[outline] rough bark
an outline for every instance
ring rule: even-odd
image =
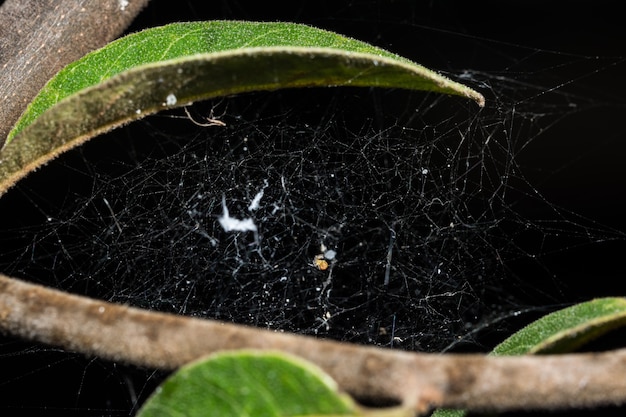
[[[147,311],[78,296],[12,279],[0,274],[0,330],[26,338],[113,360],[162,369],[174,369],[200,357],[221,350],[250,348],[282,351],[297,355],[315,363],[331,375],[343,389],[357,397],[397,401],[421,414],[436,406],[495,411],[522,409],[551,409],[626,403],[626,349],[603,353],[510,357],[493,357],[477,354],[463,355],[414,353],[354,345],[218,322]]]
[[[6,0],[0,7],[0,96],[2,104],[0,108],[0,146],[4,143],[6,136],[27,105],[51,77],[64,66],[91,51],[106,44],[120,35],[150,0],[104,0],[100,1],[84,0]]]

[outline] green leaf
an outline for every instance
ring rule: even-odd
[[[229,59],[232,54],[243,55],[250,60],[247,64],[239,60],[232,73],[226,68],[220,71],[221,78],[212,83],[212,87],[223,91],[217,95],[260,89],[340,84],[351,85],[375,85],[414,89],[421,89],[467,96],[481,102],[482,96],[402,57],[359,41],[330,32],[299,24],[231,21],[212,21],[206,22],[176,23],[146,30],[121,38],[69,65],[58,73],[42,90],[8,136],[7,142],[49,108],[63,99],[81,90],[98,84],[120,73],[147,65],[177,64],[180,60],[203,61],[224,58],[218,55],[226,52]],[[341,64],[308,68],[309,59],[299,57],[308,53],[313,60],[317,54],[339,55],[347,67],[351,66],[349,61],[365,59],[372,68],[362,67],[353,72],[346,68],[339,68]],[[255,53],[262,56],[285,54],[299,56],[295,59],[284,60],[296,68],[271,66],[265,72],[253,65]],[[188,97],[174,90],[173,94],[187,101],[215,95],[212,91],[192,91]],[[155,105],[161,105],[167,100],[162,96]],[[205,77],[214,77],[213,73],[205,73]],[[388,70],[395,65],[397,73]],[[382,71],[375,71],[377,66],[381,66]]]
[[[574,351],[581,346],[613,330],[626,324],[626,298],[616,297],[612,298],[601,298],[578,304],[547,315],[530,324],[514,334],[495,347],[491,354],[498,356],[530,354],[563,353]]]
[[[244,92],[285,88],[332,86],[361,86],[412,89],[468,97],[483,105],[485,99],[477,92],[397,55],[350,38],[301,24],[230,21],[176,23],[131,34],[87,55],[63,69],[43,88],[8,135],[0,160],[0,194],[29,172],[62,152],[112,128],[166,108],[185,106],[195,101]]]
[[[583,345],[617,328],[626,325],[626,298],[618,297],[607,297],[584,302],[549,314],[531,323],[512,335],[494,348],[490,355],[499,356],[512,355],[565,353],[573,351]],[[433,413],[433,417],[461,417],[467,414],[465,410],[455,410],[441,409]]]
[[[288,416],[301,416],[310,415],[323,416],[356,415],[358,411],[354,403],[347,395],[339,393],[335,382],[318,368],[308,362],[282,353],[244,350],[219,353],[182,367],[165,381],[145,403],[138,413],[138,417],[175,416],[197,417]]]

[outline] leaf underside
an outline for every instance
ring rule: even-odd
[[[0,155],[0,195],[26,174],[63,152],[113,128],[167,108],[180,107],[196,101],[251,91],[265,91],[288,88],[339,86],[381,87],[421,90],[470,98],[482,106],[485,99],[477,92],[397,55],[356,40],[301,24],[228,21],[176,23],[139,32],[120,39],[67,66],[52,79],[29,106],[7,138],[5,146]]]

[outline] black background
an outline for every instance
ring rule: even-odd
[[[533,185],[551,202],[618,230],[626,230],[623,213],[626,202],[625,128],[623,123],[625,110],[623,95],[626,86],[622,76],[626,57],[626,33],[618,2],[602,1],[513,1],[503,2],[489,1],[477,3],[458,1],[293,1],[289,3],[247,1],[213,2],[185,0],[177,1],[153,0],[129,31],[176,21],[222,19],[277,20],[307,23],[357,38],[408,57],[428,67],[458,75],[466,69],[493,75],[492,90],[484,91],[489,107],[500,90],[495,80],[497,75],[510,79],[519,78],[545,91],[554,88],[592,104],[587,110],[567,115],[528,145],[519,159]],[[3,415],[33,414],[44,415],[127,415],[132,412],[131,389],[141,399],[153,389],[147,371],[110,364],[8,339],[4,342],[0,383],[0,409]],[[625,266],[622,259],[626,243],[618,241],[568,251],[543,260],[548,270],[571,283],[570,291],[584,297],[623,294]],[[544,205],[523,207],[531,218],[549,217]],[[537,111],[545,110],[544,95],[539,95]]]

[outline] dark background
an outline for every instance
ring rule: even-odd
[[[487,98],[487,107],[498,106],[498,94],[505,94],[519,101],[522,111],[555,112],[554,124],[525,147],[518,157],[527,179],[551,203],[623,232],[626,221],[622,215],[626,203],[624,150],[626,130],[621,121],[625,110],[622,92],[626,87],[623,77],[626,42],[626,30],[621,22],[617,3],[609,1],[540,2],[536,1],[482,2],[478,5],[461,1],[414,2],[410,1],[298,1],[285,4],[247,1],[212,3],[180,2],[174,7],[167,1],[154,1],[130,30],[181,20],[223,19],[280,20],[306,23],[357,38],[405,56],[430,68],[454,75],[470,70],[490,76],[491,91],[474,84]],[[589,280],[616,285],[622,291],[620,279],[626,269],[618,256],[624,250],[623,242],[609,242],[591,247],[572,248],[565,253],[544,259],[549,270],[573,284],[581,283],[577,289],[591,295],[616,294],[613,286],[589,285]],[[553,214],[550,208],[529,200],[524,208],[530,218],[548,218]],[[567,95],[579,107],[580,111],[568,111],[562,102]],[[509,80],[498,86],[497,77]]]
[[[601,1],[540,2],[536,1],[483,2],[441,1],[294,1],[285,6],[283,2],[228,1],[217,2],[153,0],[129,31],[176,21],[221,19],[278,20],[307,23],[357,38],[408,57],[428,67],[454,75],[471,69],[475,85],[487,98],[487,110],[505,103],[497,97],[504,94],[523,111],[538,114],[554,111],[553,124],[527,144],[517,157],[528,180],[550,204],[537,204],[535,199],[521,200],[519,209],[532,219],[550,218],[555,206],[620,231],[626,230],[626,222],[622,214],[626,205],[624,101],[625,82],[622,77],[626,55],[626,33],[619,10],[619,2]],[[142,399],[151,392],[160,375],[155,372],[122,366],[8,339],[2,343],[3,376],[0,380],[0,404],[12,404],[7,409],[0,405],[3,415],[34,414],[45,415],[127,415],[132,412],[134,398]],[[541,271],[533,264],[520,263],[517,274],[529,276],[529,286],[535,273],[539,282],[548,274],[568,282],[567,299],[623,294],[625,266],[622,259],[626,244],[622,238],[602,243],[575,247],[566,243],[569,249],[543,258]],[[502,114],[511,115],[512,109],[500,109]],[[567,109],[568,103],[578,105],[577,109]],[[609,409],[600,411],[606,413],[620,411]]]

